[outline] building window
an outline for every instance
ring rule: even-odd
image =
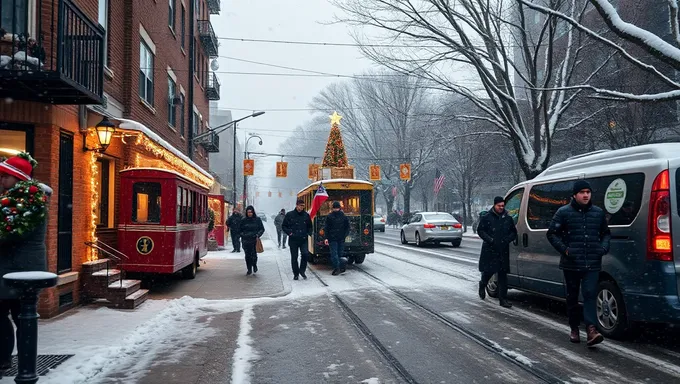
[[[160,223],[161,209],[161,187],[160,183],[150,182],[138,182],[133,184],[132,217],[132,221],[135,223]]]
[[[176,94],[176,84],[173,79],[169,75],[168,80],[168,122],[170,126],[175,127],[176,125],[176,102],[175,98]]]
[[[184,94],[180,93],[180,111],[179,116],[180,114],[179,130],[180,136],[183,137],[185,136],[185,109],[184,105],[185,103],[185,99]]]
[[[108,67],[108,27],[109,5],[109,0],[98,0],[98,20],[99,24],[103,27],[105,32],[103,41],[104,57],[103,65]]]
[[[17,34],[28,33],[28,8],[30,0],[0,0],[0,26],[8,33],[13,33]]]
[[[193,123],[192,130],[194,137],[197,135],[198,135],[200,123],[200,115],[196,112],[194,111]]]
[[[21,128],[12,124],[0,124],[0,136],[3,140],[0,140],[0,159],[7,158],[17,155],[18,153],[26,151],[33,154],[33,131],[31,127]]]
[[[168,24],[169,26],[174,32],[175,28],[175,16],[176,3],[175,5],[176,0],[169,0],[169,5]]]
[[[181,8],[181,47],[185,49],[185,38],[186,30],[185,25],[186,11],[184,5],[182,5]]]
[[[97,225],[101,227],[113,228],[114,206],[113,197],[115,196],[114,189],[114,184],[111,180],[111,176],[115,171],[115,166],[114,162],[104,158],[97,160],[98,179],[98,183],[97,187],[99,200],[97,203],[98,208],[97,217]]]
[[[153,105],[154,96],[153,93],[153,83],[154,61],[153,53],[146,43],[142,41],[140,44],[140,62],[139,85],[139,96],[150,105]]]

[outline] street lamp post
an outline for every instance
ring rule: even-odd
[[[245,144],[244,151],[245,158],[249,158],[248,152],[247,150],[249,141],[254,138],[258,138],[260,147],[263,143],[262,139],[259,135],[251,134],[249,138],[247,139]],[[247,205],[247,176],[244,175],[244,205]]]
[[[236,204],[236,199],[237,197],[236,190],[236,127],[237,123],[249,118],[253,117],[257,117],[266,113],[263,111],[258,111],[251,113],[253,114],[229,122],[210,129],[202,134],[198,135],[193,138],[193,142],[197,141],[212,134],[218,135],[233,126],[233,163],[232,186],[232,203],[235,208]]]

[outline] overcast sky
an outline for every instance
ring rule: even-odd
[[[311,118],[310,111],[272,111],[276,109],[307,109],[312,98],[327,85],[341,79],[322,77],[259,76],[223,73],[229,72],[304,73],[237,61],[228,58],[233,58],[331,73],[346,74],[359,73],[372,67],[372,63],[363,58],[358,48],[228,41],[222,38],[233,38],[353,43],[347,26],[337,24],[329,25],[337,9],[325,0],[293,0],[289,1],[271,0],[222,0],[222,10],[220,16],[213,16],[211,20],[216,33],[220,39],[218,76],[221,83],[220,107],[232,110],[232,117],[236,119],[249,114],[254,110],[266,111],[265,115],[244,121],[239,127],[261,135],[263,139],[263,146],[257,149],[257,140],[250,140],[249,151],[261,150],[270,153],[278,153],[278,146],[293,129]],[[275,171],[273,163],[258,160],[256,171],[260,185],[280,185],[280,181],[274,180]],[[261,195],[266,195],[268,188],[261,188]],[[243,140],[244,131],[240,131],[238,136]],[[271,175],[271,180],[267,180],[267,175]]]

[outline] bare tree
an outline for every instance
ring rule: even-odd
[[[534,177],[546,167],[550,160],[551,140],[565,113],[580,93],[580,88],[570,88],[574,79],[574,73],[579,65],[583,42],[570,28],[559,41],[557,34],[558,18],[550,16],[537,25],[529,21],[527,8],[516,0],[479,1],[475,0],[461,0],[454,2],[447,0],[336,0],[336,4],[348,15],[340,20],[354,24],[359,30],[356,36],[365,36],[364,30],[372,31],[371,42],[384,38],[385,44],[368,44],[366,39],[356,37],[364,54],[376,62],[391,69],[423,78],[426,86],[445,91],[464,97],[477,107],[477,113],[458,115],[458,119],[486,122],[487,129],[475,135],[499,135],[510,139],[522,170],[528,178]],[[567,13],[576,20],[582,17],[584,9],[569,7]],[[544,0],[557,9],[562,9],[569,0]],[[464,73],[474,74],[470,79],[461,78]],[[582,78],[586,85],[589,75]]]
[[[666,0],[646,3],[640,8],[626,8],[629,14],[634,14],[636,9],[643,10],[649,15],[654,13],[650,11],[659,7],[665,7],[668,23],[649,22],[649,20],[641,20],[638,25],[623,20],[618,10],[607,0],[585,0],[586,5],[590,5],[601,15],[601,21],[608,27],[603,31],[598,31],[581,19],[577,19],[550,4],[546,5],[542,0],[515,0],[523,5],[552,17],[557,17],[570,24],[572,28],[613,50],[623,59],[642,73],[652,75],[665,89],[648,92],[630,92],[611,87],[596,86],[589,84],[578,85],[570,88],[588,89],[609,98],[638,101],[659,101],[680,99],[680,85],[674,73],[680,69],[680,41],[678,0]],[[610,31],[628,44],[621,44],[615,37],[609,36]],[[664,36],[672,35],[672,41],[665,41]],[[652,27],[667,26],[655,32]],[[647,21],[647,27],[641,26]]]
[[[389,81],[374,81],[370,79],[356,79],[350,82],[332,84],[321,92],[312,102],[312,107],[325,114],[335,109],[344,116],[341,125],[342,131],[349,133],[343,136],[350,150],[364,160],[381,166],[383,182],[377,184],[387,203],[389,211],[394,203],[392,188],[397,185],[404,194],[404,211],[410,212],[410,196],[413,185],[420,177],[425,166],[431,159],[435,149],[435,140],[430,133],[433,128],[431,124],[430,113],[425,112],[428,105],[426,91],[421,85],[418,79],[404,75],[389,76]],[[402,184],[399,180],[399,167],[400,163],[412,163],[412,179]],[[380,74],[368,74],[367,77],[380,76]]]

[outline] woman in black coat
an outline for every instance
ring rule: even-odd
[[[240,224],[240,233],[242,245],[245,253],[245,259],[247,267],[247,275],[258,272],[257,263],[257,255],[256,248],[257,240],[262,236],[265,231],[262,221],[256,214],[253,206],[248,206],[246,209],[246,213]]]
[[[507,288],[507,273],[510,269],[509,256],[509,246],[517,237],[517,233],[513,219],[505,209],[504,199],[501,197],[494,198],[494,205],[489,212],[481,218],[477,231],[480,238],[484,241],[482,246],[479,263],[479,271],[483,273],[479,285],[479,292],[480,298],[484,299],[486,295],[485,289],[489,281],[494,274],[497,274],[498,280],[499,304],[509,309],[512,305],[506,300]]]

